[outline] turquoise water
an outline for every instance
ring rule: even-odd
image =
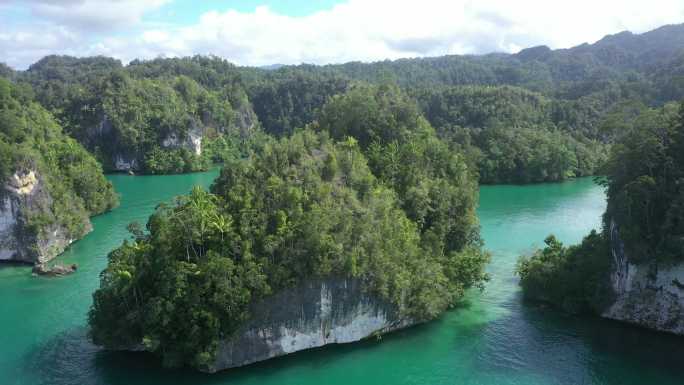
[[[304,352],[238,369],[207,376],[187,370],[162,370],[150,355],[104,352],[87,342],[85,324],[92,291],[98,286],[98,275],[106,263],[106,253],[127,237],[125,226],[132,221],[144,222],[157,204],[188,191],[195,184],[208,186],[216,175],[216,171],[202,174],[148,177],[116,175],[110,177],[121,196],[121,206],[110,213],[94,218],[94,232],[72,246],[60,259],[60,263],[79,263],[79,271],[72,276],[56,279],[33,278],[28,267],[0,266],[0,384],[302,384],[604,384],[681,384],[684,377],[684,339],[646,331],[607,321],[566,316],[547,309],[522,303],[513,270],[517,255],[541,245],[544,237],[553,231],[565,243],[574,243],[593,228],[598,228],[605,201],[603,191],[588,178],[564,183],[523,186],[482,186],[479,214],[486,246],[494,255],[489,269],[492,279],[484,293],[472,292],[464,308],[449,312],[434,322],[384,337],[381,342],[371,341]]]

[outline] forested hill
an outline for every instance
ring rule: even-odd
[[[607,36],[593,44],[584,44],[568,49],[551,50],[546,45],[524,49],[516,54],[493,53],[486,55],[452,55],[439,57],[406,59],[368,63],[355,62],[318,67],[305,65],[296,67],[301,69],[340,73],[354,79],[374,82],[391,80],[408,87],[415,87],[437,85],[516,85],[538,91],[571,97],[577,97],[599,90],[611,81],[625,81],[629,83],[645,83],[651,86],[649,90],[656,93],[655,99],[661,101],[681,98],[684,93],[684,24],[666,26],[641,34],[634,34],[627,31]],[[670,93],[677,89],[676,96]]]
[[[79,58],[49,55],[22,72],[0,65],[0,75],[32,86],[37,100],[52,113],[66,130],[96,155],[108,170],[136,166],[138,171],[156,173],[192,171],[206,167],[211,158],[221,159],[227,142],[244,141],[256,131],[283,137],[319,119],[321,110],[333,97],[367,85],[397,84],[402,92],[412,98],[435,130],[457,150],[468,154],[469,163],[480,170],[481,182],[528,182],[551,181],[594,173],[605,152],[600,146],[612,143],[642,112],[684,98],[684,25],[671,25],[641,34],[623,32],[569,49],[552,50],[547,47],[532,47],[515,54],[469,55],[318,66],[306,65],[267,68],[239,67],[217,57],[193,57],[134,61],[124,66],[119,60],[103,57]]]
[[[15,71],[4,63],[0,63],[0,77],[10,78],[14,78]]]
[[[634,34],[628,31],[624,31],[613,35],[609,35],[593,44],[584,44],[570,49],[555,51],[555,54],[580,55],[588,55],[603,65],[613,67],[617,67],[624,70],[651,70],[658,66],[678,60],[681,62],[682,47],[684,47],[684,24],[677,25],[667,25],[642,34]],[[518,56],[525,56],[525,52],[530,50],[523,50]]]
[[[239,80],[250,88],[265,81],[287,78],[297,74],[308,74],[316,78],[342,77],[346,79],[376,83],[390,81],[409,88],[439,85],[514,85],[565,98],[575,98],[596,92],[615,82],[623,82],[634,87],[634,91],[648,91],[653,102],[681,99],[684,94],[684,24],[664,26],[642,34],[636,34],[626,31],[607,36],[591,45],[586,43],[572,48],[552,50],[545,46],[527,48],[515,54],[494,53],[485,55],[450,55],[438,57],[402,59],[369,63],[353,62],[320,66],[314,65],[281,65],[262,67],[237,67],[223,60],[207,57],[196,60],[173,59],[135,60],[126,67],[140,77],[153,77],[187,75],[205,86],[215,86],[226,79]],[[86,76],[124,67],[118,60],[102,57],[95,57],[78,59],[65,56],[48,56],[16,74],[34,83],[61,81],[66,82],[83,81]],[[0,76],[11,77],[15,72],[4,64],[0,64]],[[623,91],[630,90],[623,85]]]

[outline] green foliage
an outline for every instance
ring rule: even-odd
[[[128,72],[134,77],[140,79],[153,79],[174,78],[179,76],[183,76],[192,79],[203,87],[210,90],[219,90],[234,87],[240,87],[241,75],[236,66],[219,57],[211,56],[203,56],[197,55],[192,57],[176,58],[159,58],[151,60],[133,60],[127,67]],[[241,96],[238,92],[230,92],[231,96]],[[229,100],[231,104],[236,104],[236,100],[232,98]]]
[[[522,183],[560,181],[569,178],[594,174],[604,159],[604,147],[599,141],[589,139],[581,134],[566,121],[554,122],[558,117],[556,104],[539,94],[515,87],[497,87],[468,86],[464,87],[440,87],[419,92],[416,96],[427,119],[436,127],[440,137],[450,141],[469,157],[468,163],[480,170],[480,183]]]
[[[507,86],[463,86],[459,87],[436,87],[418,91],[416,97],[426,117],[438,130],[443,127],[454,126],[483,129],[487,127],[505,125],[514,127],[534,125],[543,126],[551,126],[551,100],[538,93],[532,92],[522,88]]]
[[[484,183],[520,183],[561,181],[569,178],[593,175],[599,167],[605,160],[605,146],[598,142],[586,139],[578,140],[558,130],[548,130],[541,128],[522,127],[516,128],[495,127],[482,132],[476,140],[479,144],[481,153],[479,161],[480,175],[480,181]]]
[[[49,55],[31,65],[25,73],[19,78],[31,84],[36,93],[36,100],[60,120],[63,111],[68,105],[69,101],[91,91],[92,84],[99,79],[112,71],[122,68],[120,61],[115,59],[101,56],[94,57],[78,58],[67,56]]]
[[[603,183],[607,188],[608,203],[604,218],[604,234],[593,232],[585,238],[581,245],[565,248],[553,237],[546,238],[547,247],[531,256],[521,258],[517,270],[521,278],[521,285],[527,297],[548,302],[571,312],[586,311],[599,313],[608,295],[604,286],[608,281],[607,273],[611,266],[609,242],[613,235],[618,235],[623,243],[626,257],[634,264],[657,262],[664,264],[681,261],[684,256],[684,185],[684,107],[671,104],[661,109],[643,109],[636,119],[621,121],[623,133],[612,147],[610,156],[605,168],[606,177]],[[618,231],[612,234],[606,233],[616,227]]]
[[[246,93],[230,74],[236,74],[234,69],[218,72],[212,68],[223,70],[227,65],[220,61],[207,58],[180,59],[171,61],[134,62],[124,69],[119,62],[104,58],[90,58],[82,59],[50,56],[33,65],[21,78],[31,82],[38,90],[38,100],[57,116],[69,134],[81,142],[101,160],[107,170],[114,170],[117,159],[136,162],[138,171],[150,173],[173,173],[206,170],[210,164],[210,156],[196,155],[193,141],[205,137],[213,139],[225,133],[242,137],[252,135],[245,131],[252,124],[240,121],[239,113],[250,111]],[[211,91],[190,77],[190,75],[212,86]]]
[[[292,71],[287,67],[274,74],[268,73],[249,90],[250,99],[265,131],[270,134],[278,136],[291,134],[295,128],[303,127],[312,121],[318,109],[324,105],[330,97],[345,91],[348,86],[348,80],[335,75],[325,76],[298,70]]]
[[[108,267],[101,275],[102,289],[96,291],[90,318],[93,340],[107,346],[131,346],[143,343],[145,347],[160,354],[168,367],[186,363],[199,367],[207,365],[215,350],[218,339],[235,328],[247,315],[247,306],[253,298],[258,298],[270,292],[258,262],[247,258],[231,258],[238,245],[230,218],[219,211],[220,198],[196,187],[189,196],[180,198],[175,206],[161,208],[148,222],[149,237],[144,239],[138,231],[136,241],[126,242],[110,254]]]
[[[207,169],[209,162],[189,148],[193,139],[198,138],[210,127],[216,133],[229,126],[232,118],[232,109],[228,102],[203,89],[192,80],[186,77],[178,77],[168,82],[147,79],[135,80],[123,72],[115,72],[105,80],[101,87],[101,112],[95,112],[95,118],[106,117],[105,123],[110,125],[111,135],[118,143],[105,147],[103,143],[95,143],[99,151],[108,155],[106,159],[114,159],[117,154],[142,154],[144,162],[143,167],[144,171],[152,173],[187,172]],[[78,128],[78,133],[74,132],[77,137],[83,137],[88,135],[93,119],[85,119],[87,123]]]
[[[16,75],[15,71],[4,63],[0,62],[0,77],[5,77],[3,78],[11,79]]]
[[[253,133],[247,136],[234,135],[229,133],[212,137],[210,136],[205,138],[202,144],[202,157],[211,163],[218,164],[228,163],[232,161],[249,157],[266,142],[274,139],[271,136],[260,130],[255,130]]]
[[[598,312],[605,303],[607,298],[607,290],[605,285],[608,280],[608,272],[610,265],[610,255],[608,243],[602,235],[593,231],[578,245],[566,247],[552,235],[545,239],[546,248],[536,251],[532,256],[520,257],[515,271],[520,277],[520,282],[526,298],[549,303],[571,313],[587,313]]]
[[[404,141],[417,130],[433,130],[424,126],[419,126],[419,122],[422,118],[416,104],[396,87],[387,84],[380,86],[357,86],[346,93],[333,97],[331,101],[324,106],[318,117],[318,121],[323,129],[329,131],[332,137],[340,139],[350,136],[356,139],[362,148],[367,148],[374,143],[383,145],[396,141]]]
[[[423,246],[436,255],[447,255],[479,241],[476,225],[477,220],[474,209],[477,203],[477,188],[473,176],[461,154],[453,150],[446,142],[439,139],[430,125],[421,115],[416,104],[396,87],[388,85],[378,86],[359,86],[342,95],[337,96],[324,106],[318,119],[321,129],[325,130],[338,140],[354,138],[368,159],[369,168],[382,182],[394,189],[407,216],[418,225]]]
[[[357,84],[396,84],[417,101],[421,111],[442,138],[453,142],[451,146],[466,155],[469,166],[480,169],[483,183],[558,181],[568,177],[594,174],[602,159],[608,148],[600,145],[610,143],[625,132],[626,126],[641,109],[681,98],[684,58],[681,53],[684,30],[681,26],[667,26],[641,35],[621,34],[607,37],[591,45],[583,45],[565,50],[551,50],[546,47],[532,47],[514,55],[454,56],[321,66],[285,66],[276,70],[237,67],[220,58],[200,56],[142,61],[135,60],[125,67],[115,60],[101,57],[79,59],[68,57],[49,56],[30,67],[28,71],[15,73],[16,80],[31,83],[37,91],[37,99],[55,115],[68,132],[99,157],[106,169],[113,169],[114,156],[137,160],[139,171],[156,173],[192,171],[206,169],[207,159],[182,153],[177,146],[165,146],[163,141],[173,135],[187,149],[187,131],[195,126],[209,132],[208,138],[228,132],[243,138],[252,134],[252,107],[266,133],[278,136],[290,135],[296,128],[312,123],[329,99],[345,92]],[[511,138],[515,138],[515,151],[499,148]],[[548,151],[561,153],[560,162],[545,155]],[[539,152],[529,135],[541,136]],[[658,55],[653,55],[644,47],[657,47]],[[130,79],[118,82],[111,80],[121,75]],[[116,135],[101,135],[111,127]],[[365,133],[354,133],[363,143]]]
[[[117,204],[117,198],[110,183],[103,177],[101,165],[74,140],[64,135],[61,129],[48,112],[30,99],[31,95],[23,87],[14,85],[0,78],[0,180],[5,181],[16,172],[21,174],[34,171],[49,193],[50,201],[41,202],[42,209],[28,213],[29,227],[36,233],[44,230],[50,225],[57,224],[68,230],[67,236],[75,239],[84,235],[87,217],[107,211]]]
[[[448,254],[434,253],[422,245],[419,226],[405,214],[395,192],[381,183],[372,173],[358,144],[353,139],[335,143],[327,134],[304,130],[277,141],[262,141],[249,159],[228,161],[209,193],[198,188],[172,205],[160,207],[148,222],[149,236],[133,226],[136,238],[111,253],[90,313],[91,336],[95,342],[109,347],[132,346],[140,344],[161,356],[166,366],[185,364],[202,368],[213,361],[219,340],[230,337],[249,316],[249,305],[268,295],[311,279],[334,277],[359,278],[369,291],[396,306],[401,315],[418,319],[432,319],[460,299],[468,287],[481,285],[486,276],[483,271],[487,258],[477,244],[467,245]]]
[[[682,223],[682,207],[684,192],[684,119],[684,108],[670,103],[661,109],[644,110],[634,121],[628,132],[620,138],[614,146],[606,167],[608,194],[608,207],[604,218],[607,227],[613,220],[619,227],[620,235],[625,244],[629,256],[635,262],[657,259],[681,259],[684,255],[684,227]]]

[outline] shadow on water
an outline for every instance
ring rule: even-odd
[[[152,354],[141,352],[115,352],[103,350],[90,342],[87,336],[87,329],[83,327],[64,332],[44,341],[21,360],[23,367],[18,370],[21,381],[39,384],[82,385],[100,385],[123,384],[130,385],[158,383],[175,384],[198,384],[261,383],[264,379],[271,383],[282,383],[278,380],[285,371],[325,372],[326,368],[337,361],[356,355],[361,357],[365,354],[386,348],[394,342],[401,343],[410,340],[419,341],[431,332],[441,320],[436,321],[392,333],[383,337],[381,342],[371,339],[349,344],[332,345],[300,352],[276,358],[239,368],[235,368],[212,374],[206,374],[188,368],[176,369],[165,369],[158,358]]]
[[[597,317],[570,315],[542,305],[523,302],[519,292],[509,304],[517,308],[507,316],[489,323],[481,336],[484,340],[477,355],[475,371],[495,373],[501,378],[511,378],[522,373],[531,372],[540,378],[540,383],[555,384],[613,384],[617,385],[642,384],[681,384],[684,365],[684,338],[641,328],[626,324]]]
[[[457,377],[438,383],[547,384],[660,384],[680,384],[684,357],[684,339],[598,318],[571,316],[548,308],[523,303],[518,292],[506,305],[515,308],[506,315],[481,323],[476,314],[477,302],[452,311],[435,321],[384,336],[380,343],[373,339],[351,344],[327,346],[209,375],[189,369],[164,370],[155,356],[145,353],[107,352],[88,342],[86,327],[73,329],[43,341],[24,358],[19,372],[21,380],[39,384],[97,385],[124,384],[274,384],[297,383],[287,380],[307,378],[301,383],[345,383],[341,377],[338,381],[328,381],[327,374],[331,371],[339,375],[339,366],[351,369],[350,362],[375,362],[379,357],[409,346],[415,351],[413,360],[419,360],[424,347],[435,343],[434,336],[439,335],[450,348],[442,351],[444,362],[432,356],[435,371],[444,370],[439,365],[452,366],[443,373],[454,377],[458,365],[467,365],[478,377]],[[397,362],[395,369],[401,373],[403,369]],[[458,363],[457,357],[471,361]],[[447,335],[440,331],[451,330]]]

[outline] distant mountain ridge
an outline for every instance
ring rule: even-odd
[[[655,63],[666,61],[676,58],[684,53],[684,24],[668,25],[640,34],[635,34],[629,31],[624,31],[606,36],[592,44],[585,43],[571,48],[551,50],[548,46],[540,46],[524,49],[513,56],[521,60],[538,60],[545,61],[550,59],[555,55],[590,55],[604,65],[619,66],[623,68],[644,68]]]
[[[495,52],[476,55],[446,55],[430,57],[406,58],[368,62],[353,61],[344,63],[336,63],[321,65],[304,64],[292,65],[277,63],[255,67],[246,66],[242,68],[256,68],[264,70],[275,70],[291,67],[334,67],[355,66],[360,64],[371,66],[380,64],[410,62],[414,61],[428,63],[437,61],[464,58],[476,59],[481,58],[511,58],[523,61],[536,60],[546,62],[559,56],[576,55],[589,55],[599,62],[604,65],[617,65],[625,67],[631,67],[635,61],[660,62],[677,57],[681,58],[684,53],[684,23],[663,26],[637,35],[627,30],[605,36],[593,44],[585,43],[569,48],[552,49],[545,45],[534,46],[523,49],[517,53],[512,54]],[[0,76],[6,76],[12,69],[0,61]],[[45,58],[55,57],[65,57],[59,55],[50,55]],[[31,66],[32,68],[42,60]]]
[[[592,81],[611,79],[620,80],[633,80],[635,74],[664,85],[670,83],[670,76],[682,77],[674,80],[677,86],[684,85],[684,24],[664,26],[638,35],[627,31],[607,36],[592,44],[585,43],[571,48],[553,50],[546,46],[529,47],[515,54],[495,53],[480,55],[447,55],[443,56],[379,61],[370,63],[354,62],[321,66],[290,66],[284,68],[313,68],[322,71],[341,71],[352,78],[370,81],[389,78],[405,86],[445,84],[449,85],[480,84],[498,85],[503,84],[516,85],[539,91],[549,91],[565,82]]]

